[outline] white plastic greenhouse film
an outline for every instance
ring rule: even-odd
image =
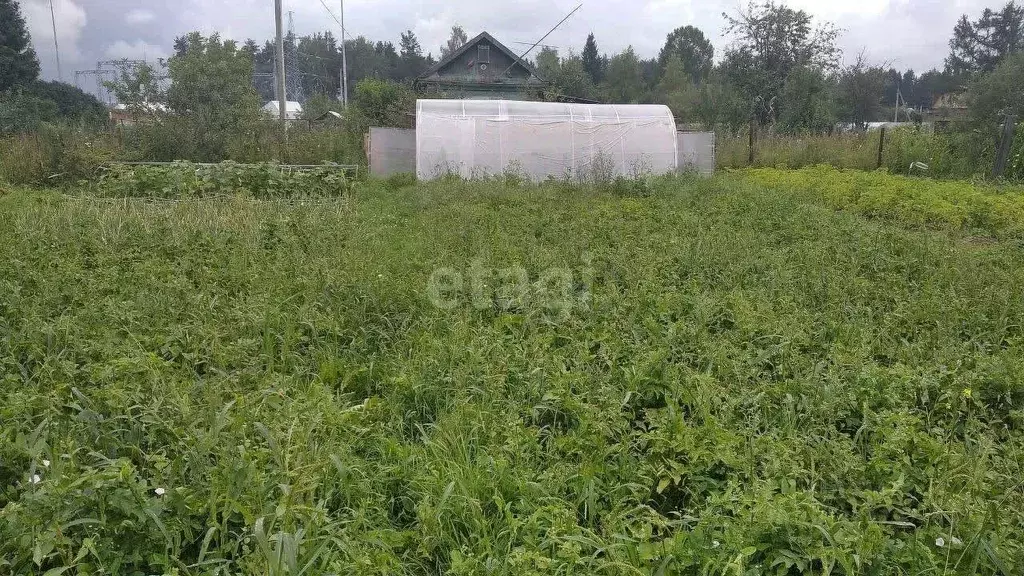
[[[417,176],[425,181],[451,172],[469,178],[513,172],[537,180],[567,177],[581,180],[647,174],[673,173],[678,167],[678,145],[674,118],[667,107],[658,105],[594,105],[491,100],[418,100],[417,105],[416,148]]]

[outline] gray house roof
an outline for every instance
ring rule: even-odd
[[[426,79],[434,75],[457,60],[468,51],[475,48],[480,42],[485,40],[507,56],[510,60],[514,62],[513,66],[519,67],[525,71],[531,76],[539,81],[544,82],[537,74],[533,67],[493,37],[485,31],[468,41],[461,47],[442,59],[419,76],[418,81]]]

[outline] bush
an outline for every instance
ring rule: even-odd
[[[91,134],[68,126],[44,124],[37,132],[10,137],[0,142],[0,178],[14,184],[42,186],[67,184],[94,178],[103,165],[118,157],[120,150],[118,143],[108,134]]]
[[[58,115],[58,108],[55,102],[24,92],[0,93],[0,135],[20,134],[38,130],[43,122],[54,120]]]
[[[953,178],[969,178],[975,176],[984,176],[990,172],[994,158],[994,145],[990,135],[984,135],[976,131],[970,131],[946,133],[929,133],[914,129],[896,129],[888,134],[885,146],[884,165],[892,174],[909,174],[911,163],[920,162],[928,165],[927,174],[938,177]]]
[[[96,196],[125,198],[132,197],[174,199],[225,196],[242,196],[260,199],[304,197],[332,197],[344,195],[349,189],[345,174],[335,167],[325,166],[309,170],[287,170],[269,163],[242,165],[232,162],[199,166],[185,161],[166,166],[136,166],[114,165],[90,189]]]

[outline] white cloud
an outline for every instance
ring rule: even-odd
[[[160,46],[147,43],[141,40],[137,40],[131,43],[124,40],[118,40],[105,49],[104,54],[108,59],[129,59],[144,60],[151,62],[167,56],[167,50]]]
[[[79,43],[87,23],[86,11],[73,0],[53,0],[53,14],[56,25],[63,75],[66,82],[72,80],[74,68],[83,62],[83,53]],[[21,3],[22,13],[26,21],[33,45],[37,53],[45,77],[57,78],[57,73],[53,26],[49,0],[28,0]]]
[[[134,9],[125,14],[125,22],[130,25],[136,25],[148,23],[154,21],[156,17],[155,13],[144,9]]]

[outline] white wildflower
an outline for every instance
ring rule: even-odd
[[[945,541],[943,537],[938,537],[935,541],[935,545],[938,547],[942,547],[945,545]]]
[[[49,460],[44,460],[46,459],[42,460],[42,463],[44,467],[49,467],[51,463]]]
[[[713,540],[712,545],[713,548],[717,548],[720,546],[720,542],[717,540]]]
[[[41,476],[37,474],[32,476],[31,481],[33,484],[37,484],[41,482]]]
[[[157,496],[163,496],[166,492],[165,488],[159,487],[154,490],[154,491]]]

